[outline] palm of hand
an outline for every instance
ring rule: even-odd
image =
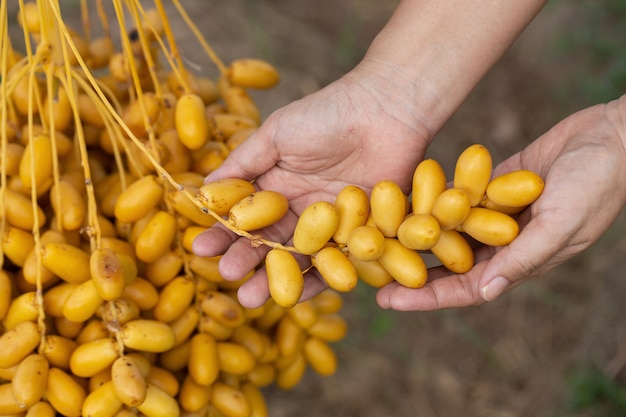
[[[429,281],[424,288],[415,290],[404,288],[394,283],[380,290],[377,299],[381,307],[403,310],[428,310],[475,305],[497,297],[504,287],[491,292],[488,285],[496,277],[504,277],[509,289],[546,272],[589,247],[608,229],[626,202],[626,173],[623,168],[626,158],[626,151],[618,133],[620,128],[610,119],[604,106],[597,106],[577,113],[560,123],[525,149],[496,167],[494,176],[518,169],[531,169],[545,178],[546,187],[540,198],[518,219],[522,227],[520,235],[510,245],[502,247],[481,247],[476,252],[476,266],[466,274],[454,275],[438,267],[429,272]]]
[[[347,86],[345,80],[340,80],[314,94],[284,107],[270,116],[256,135],[235,150],[219,171],[220,178],[233,175],[250,179],[256,178],[256,185],[261,189],[270,189],[280,192],[290,200],[291,209],[299,214],[308,204],[322,200],[332,201],[342,188],[350,184],[357,185],[368,191],[380,180],[387,179],[395,181],[408,191],[413,171],[423,156],[430,138],[419,128],[391,113],[386,103],[381,102],[380,97],[353,86]],[[218,179],[212,176],[208,179]]]

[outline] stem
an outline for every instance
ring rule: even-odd
[[[202,46],[209,57],[216,66],[222,75],[226,73],[227,69],[226,65],[222,61],[218,56],[213,49],[202,35],[201,31],[197,27],[178,0],[172,0],[173,4],[174,4],[184,20],[187,25],[194,34],[199,42]]]

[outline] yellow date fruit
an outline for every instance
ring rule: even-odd
[[[310,336],[315,337],[328,342],[335,342],[343,339],[346,335],[348,330],[348,326],[345,319],[340,315],[336,313],[329,313],[320,316],[317,322],[307,329],[307,332]]]
[[[229,141],[227,140],[238,131],[258,127],[258,123],[249,117],[230,113],[218,113],[212,115],[209,120],[209,128],[215,140],[222,142]]]
[[[247,117],[258,123],[261,119],[260,112],[255,102],[244,87],[237,86],[232,85],[222,91],[221,97],[226,106],[228,113],[230,113]]]
[[[180,317],[191,304],[194,298],[196,289],[193,280],[183,276],[179,276],[172,280],[161,289],[159,299],[153,309],[154,318],[160,321],[168,323],[173,321]]]
[[[210,210],[221,216],[227,215],[232,207],[239,201],[252,194],[256,191],[253,185],[248,181],[242,179],[232,178],[215,181],[202,185],[197,192],[197,197],[202,204]]]
[[[303,351],[308,362],[317,373],[323,376],[329,376],[335,374],[337,367],[337,358],[335,353],[331,346],[326,341],[313,337],[309,337],[304,344]]]
[[[349,254],[349,259],[355,268],[359,280],[374,288],[380,288],[389,283],[393,282],[395,280],[391,275],[382,265],[378,260],[368,261],[363,261],[355,257],[351,254]]]
[[[125,286],[122,295],[124,299],[134,302],[140,310],[150,310],[156,305],[159,299],[159,294],[154,285],[149,280],[138,277],[133,280],[133,282]]]
[[[378,259],[381,264],[390,274],[394,279],[402,285],[409,288],[417,288],[421,287],[426,283],[427,277],[427,269],[422,257],[417,251],[408,248],[404,246],[395,238],[386,238],[384,252]]]
[[[161,256],[169,251],[177,231],[177,227],[176,218],[171,214],[165,211],[160,210],[153,215],[139,235],[135,244],[135,253],[138,259],[147,263],[155,262]]]
[[[31,321],[28,321],[17,324],[14,328],[3,333],[0,337],[0,368],[9,368],[20,363],[24,358],[32,352],[39,343],[40,339],[40,332],[37,324]]]
[[[529,170],[517,170],[499,176],[493,179],[487,187],[487,196],[488,200],[498,205],[512,207],[524,207],[534,202],[541,194],[544,188],[544,181],[539,175]]]
[[[125,123],[134,135],[140,138],[146,135],[148,127],[157,121],[162,105],[160,98],[151,92],[144,92],[141,97],[129,103],[123,110],[122,117]]]
[[[247,382],[242,385],[240,389],[248,401],[251,408],[251,412],[250,417],[268,417],[268,413],[269,413],[266,401],[263,393],[260,388],[253,383]]]
[[[311,299],[309,299],[297,304],[286,312],[291,317],[294,322],[304,329],[306,329],[313,325],[318,319],[318,310],[316,306]]]
[[[444,170],[438,162],[433,159],[426,159],[419,163],[414,172],[412,182],[412,189],[411,198],[412,212],[415,214],[430,214],[432,210],[435,201],[439,196],[447,187],[447,182]]]
[[[329,246],[320,250],[313,258],[313,264],[330,288],[340,292],[348,292],[353,290],[358,283],[358,279],[356,270],[346,255],[341,250],[336,247]]]
[[[162,199],[164,191],[156,176],[152,175],[146,175],[130,184],[125,190],[121,192],[115,203],[114,210],[114,215],[119,221],[127,223],[132,223],[142,218],[155,208]]]
[[[23,411],[24,407],[17,402],[13,397],[12,392],[12,384],[9,382],[2,382],[0,385],[0,414],[8,416],[21,416],[21,412]]]
[[[164,352],[170,349],[175,345],[176,339],[173,330],[165,323],[160,322],[156,320],[146,319],[137,319],[128,322],[123,325],[119,333],[124,344],[127,348],[148,352],[152,352],[157,353]]]
[[[198,333],[191,338],[189,355],[188,370],[190,376],[194,382],[202,386],[208,386],[212,384],[216,381],[220,371],[218,347],[216,340],[210,335],[203,333]]]
[[[104,301],[97,291],[96,286],[93,280],[88,280],[76,286],[68,295],[62,309],[63,316],[69,320],[76,322],[84,322],[94,315],[103,302]]]
[[[363,261],[372,261],[378,259],[382,254],[384,250],[384,246],[385,236],[376,228],[364,225],[356,228],[350,233],[347,243],[347,247],[351,256]]]
[[[284,217],[290,207],[287,198],[277,192],[269,190],[261,190],[245,197],[234,205],[229,212],[229,223],[238,230],[248,231],[255,230],[270,226]]]
[[[137,406],[137,410],[143,415],[147,417],[158,417],[167,416],[178,417],[180,414],[180,407],[175,398],[153,384],[147,384],[146,398],[141,405]]]
[[[471,207],[468,195],[464,189],[458,188],[449,188],[439,195],[433,206],[432,215],[439,223],[442,230],[450,230],[455,228],[460,225],[468,214]]]
[[[48,379],[44,396],[53,407],[61,414],[68,417],[80,417],[82,414],[82,405],[86,397],[86,392],[79,382],[70,375],[61,369],[52,366],[48,373]]]
[[[294,306],[299,300],[302,295],[304,287],[304,279],[302,271],[295,257],[287,250],[276,248],[272,248],[265,257],[265,265],[267,276],[270,295],[275,302],[282,307],[289,308]]]
[[[200,314],[194,305],[190,305],[177,319],[169,323],[176,336],[176,340],[175,347],[186,341],[193,333],[196,329],[200,319]]]
[[[54,184],[50,191],[51,201],[53,209],[57,217],[61,218],[62,225],[65,230],[77,230],[83,226],[87,213],[87,204],[80,191],[72,183],[67,180],[62,180]]]
[[[270,88],[276,85],[280,81],[280,76],[277,70],[269,63],[263,60],[251,58],[241,58],[233,61],[228,67],[226,75],[230,83],[234,85],[247,88],[264,89]]]
[[[47,335],[45,338],[45,342],[43,348],[40,353],[47,359],[51,367],[56,367],[67,370],[69,369],[69,364],[72,353],[78,346],[77,342],[69,338],[56,335]]]
[[[122,296],[125,286],[125,276],[122,264],[120,260],[113,250],[106,248],[98,248],[93,251],[90,257],[90,265],[91,277],[98,293],[103,300],[108,301],[116,300]]]
[[[2,322],[5,330],[10,330],[16,327],[20,323],[27,321],[36,321],[39,315],[39,304],[36,291],[29,291],[21,294],[13,299],[7,311],[6,316]],[[8,296],[11,296],[11,292],[9,292]]]
[[[407,217],[400,226],[398,230],[398,239],[405,247],[416,250],[429,250],[436,244],[440,236],[441,228],[437,220],[431,214],[412,214]]]
[[[70,369],[74,375],[82,377],[90,377],[107,368],[118,358],[119,354],[118,347],[116,341],[112,338],[108,338],[99,339],[79,345],[73,352],[70,358]]]
[[[211,386],[198,385],[188,374],[183,379],[177,399],[182,409],[189,415],[197,415],[192,413],[198,412],[204,409],[210,401],[211,391]]]
[[[213,385],[210,403],[220,412],[229,417],[249,417],[251,410],[248,401],[243,393],[238,389],[223,382],[217,382]]]
[[[476,207],[471,209],[469,214],[462,225],[463,231],[476,240],[490,246],[501,246],[509,244],[516,238],[519,233],[519,225],[512,217],[507,214],[485,208]]]
[[[230,340],[243,346],[257,359],[263,356],[266,350],[267,346],[266,340],[260,332],[250,325],[243,325],[235,329]],[[304,303],[300,303],[299,305]]]
[[[168,251],[155,261],[147,264],[145,267],[145,276],[155,287],[160,287],[166,284],[177,276],[181,270],[183,265],[183,259],[181,254],[177,251]]]
[[[395,237],[397,233],[398,228],[404,219],[406,212],[407,198],[399,186],[392,181],[386,180],[382,180],[375,184],[372,190],[370,198],[370,209],[373,220],[377,228],[382,232],[385,237]]]
[[[246,317],[243,308],[236,299],[233,298],[226,293],[219,291],[207,291],[202,299],[200,307],[205,314],[225,326],[234,328],[244,324]]]
[[[184,194],[176,190],[171,190],[166,193],[166,200],[176,212],[193,223],[206,228],[211,226],[216,223],[217,220],[212,216],[206,213]]]
[[[39,354],[33,353],[25,358],[17,367],[17,369],[11,381],[13,396],[17,403],[24,407],[30,407],[42,399],[46,386],[49,364],[46,358]]]
[[[288,316],[283,316],[276,327],[275,340],[281,357],[291,357],[301,350],[306,336],[305,331],[299,326]]]
[[[60,242],[49,242],[43,248],[42,262],[45,267],[62,279],[67,282],[80,284],[90,279],[90,255],[79,248],[68,243]]]
[[[351,231],[357,227],[365,225],[370,212],[370,204],[369,197],[363,189],[353,185],[349,185],[342,189],[336,197],[334,204],[338,214],[338,224],[335,232],[332,237],[333,241],[341,245],[346,244]]]
[[[56,412],[52,406],[48,402],[40,401],[35,404],[31,407],[29,409],[26,413],[24,417],[56,417]]]
[[[46,216],[42,208],[37,205],[36,216],[33,212],[33,207],[31,199],[20,193],[9,189],[4,189],[4,209],[5,217],[9,224],[24,230],[32,230],[36,221],[39,227],[45,226],[46,221]]]
[[[482,200],[491,177],[492,173],[492,160],[491,155],[485,146],[478,144],[473,144],[467,148],[461,153],[456,162],[453,180],[455,188],[463,189],[467,193],[470,204],[473,207],[478,205]]]
[[[180,389],[180,383],[176,376],[171,372],[160,366],[151,365],[148,373],[146,379],[148,383],[156,386],[172,397],[176,396]]]
[[[82,416],[99,417],[110,417],[115,416],[122,407],[123,404],[116,394],[112,381],[106,381],[90,392],[86,397],[82,405]]]
[[[293,237],[293,245],[300,253],[310,255],[320,250],[323,246],[327,244],[337,229],[338,223],[338,214],[333,204],[325,201],[319,201],[307,206],[300,216],[296,224]]]
[[[6,227],[2,236],[2,246],[3,254],[15,264],[18,266],[23,266],[29,254],[33,249],[35,245],[34,237],[31,233],[16,227]]]
[[[10,307],[12,298],[12,279],[11,275],[3,269],[0,272],[0,320],[4,319]]]
[[[188,148],[192,150],[196,150],[202,148],[209,138],[209,129],[207,119],[205,113],[205,106],[201,97],[197,94],[190,93],[180,96],[176,104],[175,111],[175,127],[180,141]]]
[[[147,388],[146,378],[144,377],[138,364],[134,357],[126,355],[118,358],[112,363],[111,373],[114,392],[121,402],[131,407],[136,407],[142,404],[146,398]]]
[[[52,157],[52,142],[49,136],[40,133],[30,140],[26,145],[19,167],[19,176],[23,184],[30,189],[32,184],[39,188],[52,177],[53,170]]]
[[[292,363],[291,363],[286,367],[278,370],[275,381],[276,386],[284,390],[289,390],[296,386],[302,379],[305,373],[307,366],[307,362],[304,353],[298,353],[295,357]]]
[[[217,342],[218,359],[220,370],[227,373],[235,375],[244,375],[251,371],[256,366],[256,359],[246,347],[240,344],[232,342]]]
[[[474,266],[474,255],[471,247],[468,242],[460,233],[455,230],[442,230],[439,240],[436,245],[431,248],[431,251],[442,264],[445,267],[451,271],[459,274],[468,272]]]

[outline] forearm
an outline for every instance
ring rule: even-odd
[[[361,64],[355,69],[355,73],[364,71],[380,78],[380,83],[387,84],[384,90],[389,92],[389,99],[408,103],[414,114],[424,117],[421,122],[432,136],[448,119],[484,75],[510,46],[545,4],[547,0],[402,0],[389,22],[375,39]],[[411,117],[407,114],[399,117]]]

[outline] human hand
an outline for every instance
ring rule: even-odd
[[[278,191],[290,201],[290,211],[282,220],[270,227],[254,232],[273,242],[289,243],[299,214],[311,203],[322,200],[331,201],[347,185],[356,185],[368,191],[381,179],[389,179],[399,184],[408,192],[414,168],[422,158],[433,133],[422,124],[417,110],[393,91],[394,87],[388,79],[361,66],[327,87],[273,113],[255,133],[233,151],[221,167],[206,178],[207,182],[228,178],[254,179],[256,188]],[[236,280],[245,276],[263,260],[269,248],[265,246],[253,248],[247,238],[240,238],[219,224],[198,235],[192,247],[196,255],[207,256],[223,255],[219,263],[220,272],[226,280]],[[266,273],[262,268],[240,288],[238,295],[241,304],[247,307],[258,307],[269,298]],[[324,289],[324,285],[314,268],[307,273],[303,300]],[[300,257],[302,269],[306,268],[309,257]]]
[[[496,166],[494,177],[518,169],[527,169],[539,173],[545,180],[545,188],[540,198],[519,216],[521,233],[510,245],[502,247],[481,247],[475,251],[476,264],[468,273],[455,275],[438,266],[430,270],[427,284],[419,289],[408,289],[393,282],[378,291],[377,302],[382,308],[423,311],[474,305],[493,300],[503,292],[541,275],[591,246],[611,225],[626,203],[626,95],[619,100],[586,109],[574,114],[561,122],[522,151]]]

